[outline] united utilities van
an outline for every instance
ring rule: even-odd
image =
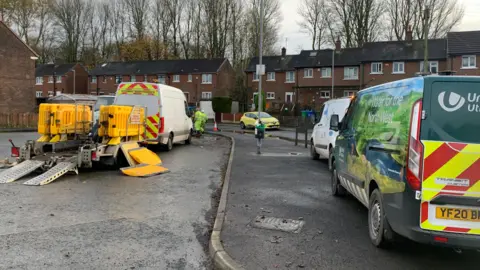
[[[344,98],[335,99],[327,101],[323,104],[320,110],[321,114],[320,120],[315,125],[312,132],[310,140],[311,140],[310,147],[311,145],[311,156],[313,160],[322,159],[328,159],[334,148],[335,144],[335,139],[338,135],[338,131],[331,130],[329,125],[331,116],[335,114],[339,116],[339,121],[341,121],[350,103],[351,97],[346,97]]]
[[[135,105],[145,107],[147,112],[145,141],[152,143],[159,143],[165,146],[167,150],[171,150],[174,143],[183,142],[190,145],[193,125],[189,114],[188,105],[184,93],[179,89],[167,85],[151,83],[123,83],[118,86],[114,103],[116,105]]]
[[[480,248],[480,77],[440,76],[426,76],[397,81],[373,87],[360,91],[352,100],[343,121],[339,122],[339,116],[332,116],[330,126],[334,130],[339,130],[334,152],[331,159],[332,165],[332,175],[331,186],[333,195],[339,196],[349,192],[368,208],[368,225],[370,239],[374,245],[381,247],[391,243],[397,234],[418,242],[435,244],[461,248]]]

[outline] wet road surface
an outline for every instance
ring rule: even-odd
[[[210,269],[210,260],[205,250],[208,244],[209,230],[215,213],[212,207],[216,204],[218,192],[230,149],[230,142],[224,138],[206,136],[200,139],[195,139],[190,146],[176,144],[172,152],[159,152],[163,164],[172,172],[148,178],[136,178],[124,176],[118,171],[81,172],[79,176],[73,175],[64,176],[50,184],[40,187],[23,185],[24,180],[0,185],[0,205],[2,206],[0,224],[0,268],[57,269],[137,269],[141,268],[158,269]],[[12,134],[0,134],[0,152],[9,151],[9,144],[2,143]],[[38,135],[33,134],[14,134],[18,145],[27,138],[34,139]]]

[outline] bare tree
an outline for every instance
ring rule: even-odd
[[[152,17],[153,17],[152,24],[152,30],[154,38],[155,45],[154,46],[154,55],[155,59],[162,59],[167,57],[166,50],[168,42],[169,31],[171,27],[170,23],[166,19],[168,11],[167,6],[167,0],[155,0],[154,5]]]
[[[206,21],[205,19],[206,30],[205,41],[207,45],[208,55],[214,58],[219,57],[221,58],[225,56],[227,45],[228,31],[231,14],[231,8],[234,0],[223,0],[219,1],[215,0],[203,0]]]
[[[109,24],[113,33],[114,38],[115,42],[117,56],[121,57],[121,46],[125,43],[126,37],[126,17],[124,11],[124,4],[123,0],[111,0],[108,2],[110,14],[109,19]]]
[[[10,22],[12,18],[15,8],[16,0],[0,0],[0,20],[4,22],[8,25]]]
[[[88,14],[92,8],[91,2],[87,0],[56,0],[56,1],[52,8],[53,14],[56,20],[56,24],[62,29],[62,35],[64,54],[64,59],[68,62],[77,62],[80,46],[85,36],[87,28],[88,18],[85,14]]]
[[[195,16],[199,7],[196,3],[196,0],[186,0],[185,2],[186,12],[183,13],[183,17],[182,21],[179,26],[179,30],[180,40],[181,41],[185,59],[190,59],[190,53],[192,46],[191,42],[193,33],[194,24]]]
[[[280,11],[280,4],[278,0],[264,0],[264,4],[263,43],[263,48],[264,54],[275,54],[275,45],[278,40],[278,34],[280,22],[282,18]],[[259,50],[258,46],[260,38],[260,0],[249,0],[249,10],[248,15],[249,27],[248,34],[249,38],[248,45],[249,55],[251,56],[258,55]]]
[[[196,1],[196,5],[194,18],[193,23],[193,27],[194,49],[194,58],[201,58],[205,55],[202,51],[202,41],[203,43],[202,37],[205,27],[203,24],[203,18],[204,12],[203,5],[201,1]]]
[[[166,6],[168,11],[168,15],[167,19],[169,24],[171,25],[172,37],[172,49],[173,54],[175,57],[179,57],[178,41],[180,24],[182,17],[183,6],[185,1],[183,0],[168,0]]]
[[[147,21],[147,13],[149,9],[149,0],[124,0],[126,10],[127,10],[130,20],[130,26],[132,37],[137,40],[141,40],[145,37]]]
[[[411,25],[414,37],[420,39],[424,37],[424,10],[427,6],[430,10],[431,15],[428,23],[429,27],[429,38],[438,38],[443,37],[455,26],[460,22],[464,15],[464,7],[455,0],[388,0],[386,14],[389,19],[389,25],[394,33],[394,38],[397,40],[404,40],[406,31]]]
[[[319,49],[326,43],[325,37],[326,39],[327,20],[325,14],[325,10],[327,7],[324,0],[302,0],[298,9],[297,13],[302,19],[299,23],[300,28],[310,34],[312,41],[312,50]]]

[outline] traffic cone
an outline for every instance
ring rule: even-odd
[[[214,121],[214,126],[213,130],[214,132],[218,132],[218,129],[216,121]]]

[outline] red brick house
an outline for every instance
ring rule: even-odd
[[[35,94],[38,101],[40,102],[47,97],[62,93],[69,94],[88,94],[88,73],[82,65],[77,63],[73,63],[71,64],[61,64],[57,65],[53,64],[38,65],[35,71]]]
[[[282,48],[281,56],[267,56],[262,58],[266,74],[262,78],[262,88],[265,93],[268,107],[272,106],[276,108],[285,103],[288,104],[295,102],[294,97],[295,93],[294,89],[296,85],[297,78],[294,63],[297,56],[293,55],[286,55],[286,49]],[[245,71],[247,73],[246,82],[249,102],[251,103],[254,95],[258,93],[259,77],[256,73],[256,66],[259,62],[258,57],[253,57]]]
[[[33,112],[35,109],[35,97],[34,93],[35,75],[35,62],[38,57],[37,53],[27,45],[6,25],[0,19],[0,57],[1,61],[0,68],[0,75],[1,79],[0,88],[0,113],[16,113]]]
[[[111,62],[102,64],[90,71],[89,90],[90,94],[114,94],[119,83],[124,82],[157,82],[173,86],[182,90],[187,98],[189,104],[194,104],[202,100],[209,100],[215,96],[229,96],[230,92],[234,87],[234,83],[235,73],[228,59],[189,59],[187,60],[169,60],[147,61],[125,62]]]
[[[449,71],[450,70],[456,71],[456,75],[480,75],[479,65],[480,57],[480,31],[467,31],[465,32],[451,32],[447,34],[448,67]]]

